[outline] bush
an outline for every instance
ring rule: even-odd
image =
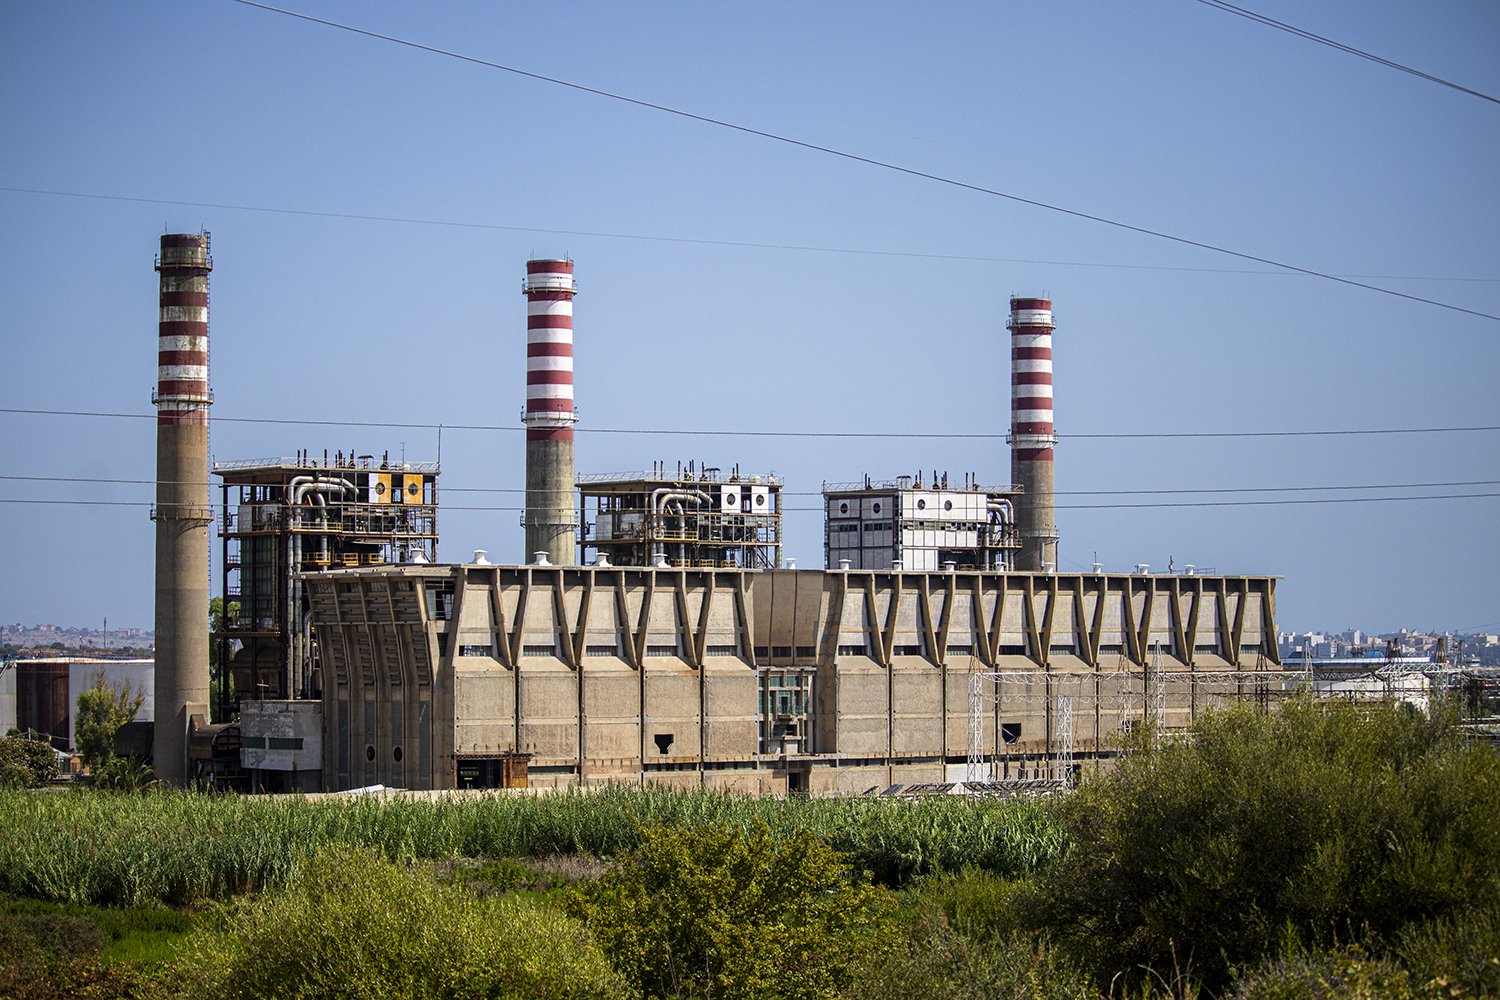
[[[215,926],[190,936],[176,965],[177,993],[216,998],[309,997],[385,998],[406,997],[460,998],[505,997],[624,998],[623,985],[581,925],[547,905],[513,895],[483,901],[436,880],[431,872],[392,864],[373,851],[334,847],[314,855],[296,886],[281,893],[239,898],[222,909]]]
[[[18,788],[45,785],[58,775],[59,770],[55,753],[48,740],[17,736],[0,739],[0,788]]]
[[[1145,969],[1183,968],[1210,990],[1221,989],[1233,967],[1252,967],[1289,938],[1318,949],[1353,940],[1390,940],[1405,927],[1500,898],[1500,758],[1487,748],[1466,745],[1445,718],[1429,720],[1395,705],[1321,703],[1302,698],[1265,717],[1248,707],[1206,717],[1193,728],[1189,741],[1152,747],[1139,741],[1114,771],[1086,785],[1061,808],[1073,847],[1046,876],[1047,924],[1094,968],[1101,983],[1118,973],[1139,982]]]
[[[1028,934],[1019,927],[1029,911],[1030,883],[1005,881],[976,868],[930,877],[903,893],[902,933],[892,936],[859,970],[853,996],[877,1000],[919,997],[923,1000],[1092,1000],[1098,995],[1085,972],[1049,944],[1046,934]]]
[[[852,980],[854,968],[879,935],[885,908],[884,893],[850,871],[840,854],[806,831],[776,840],[761,823],[747,833],[723,825],[643,829],[641,846],[623,854],[614,870],[572,892],[568,909],[585,920],[615,965],[645,997],[784,998],[836,997]]]

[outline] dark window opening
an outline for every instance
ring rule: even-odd
[[[674,741],[674,735],[671,733],[659,733],[654,735],[653,739],[659,753],[663,755],[668,754],[671,746]]]
[[[401,762],[403,755],[403,749],[399,746],[395,746],[393,749],[393,760],[398,763]]]
[[[1018,722],[1001,723],[1001,735],[1002,741],[1006,744],[1013,744],[1019,741],[1022,733],[1022,724]]]
[[[367,745],[366,756],[367,761],[372,762],[376,759],[376,748],[372,745]]]

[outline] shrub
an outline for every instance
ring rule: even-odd
[[[1046,876],[1047,923],[1095,968],[1099,982],[1119,973],[1139,981],[1144,969],[1184,968],[1210,991],[1224,987],[1232,966],[1252,967],[1288,937],[1317,948],[1368,937],[1387,940],[1409,925],[1468,906],[1487,905],[1500,898],[1500,760],[1490,749],[1466,745],[1444,718],[1429,720],[1394,705],[1324,704],[1301,698],[1264,717],[1248,707],[1206,717],[1193,728],[1189,741],[1152,747],[1139,742],[1114,771],[1086,785],[1061,808],[1073,848]]]
[[[1030,883],[1005,881],[977,868],[929,877],[902,894],[902,933],[892,936],[859,968],[853,996],[878,1000],[919,997],[923,1000],[1093,1000],[1098,995],[1084,971],[1049,944],[1046,934],[1029,934],[1020,927],[1029,910]]]
[[[44,785],[57,776],[59,772],[56,755],[48,740],[17,736],[0,739],[0,788],[17,788]]]
[[[777,840],[762,823],[745,832],[722,825],[643,829],[641,846],[624,853],[613,870],[571,892],[568,908],[588,923],[605,952],[645,997],[810,998],[835,996],[851,982],[856,964],[878,936],[886,906],[883,892],[849,870],[840,854],[806,831]]]
[[[623,986],[581,924],[552,907],[513,895],[484,901],[436,880],[430,872],[390,863],[373,851],[335,846],[315,854],[296,886],[277,894],[243,897],[222,908],[216,926],[194,933],[185,944],[176,967],[178,993],[198,992],[209,998],[314,997],[378,998],[411,997],[458,998],[542,996],[562,998],[612,998],[625,996]]]

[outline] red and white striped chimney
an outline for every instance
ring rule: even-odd
[[[210,679],[208,638],[209,582],[208,409],[212,402],[208,379],[208,276],[213,267],[207,234],[163,234],[155,267],[159,274],[158,379],[152,398],[157,410],[157,484],[152,516],[156,523],[155,608],[155,647],[153,764],[156,776],[167,784],[181,785],[193,777],[188,746],[193,716],[207,720]]]
[[[537,259],[528,261],[523,291],[527,299],[527,396],[523,417],[527,439],[525,522],[526,551],[524,561],[531,562],[541,553],[554,565],[576,564],[575,544],[573,426],[577,418],[574,402],[573,301],[576,291],[571,259]]]
[[[1053,461],[1056,439],[1053,414],[1052,303],[1049,299],[1011,297],[1009,327],[1012,335],[1012,399],[1011,428],[1008,440],[1012,448],[1012,477],[1024,490],[1017,503],[1017,523],[1021,544],[1014,568],[1033,571],[1056,571],[1058,536],[1055,523]]]

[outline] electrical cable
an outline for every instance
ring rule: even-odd
[[[978,193],[1143,235],[1232,257],[1452,311],[1500,322],[1500,316],[1272,259],[1029,198],[763,130],[659,104],[460,53],[251,0],[233,0],[242,5],[384,41],[616,101],[769,140],[965,190]]]
[[[1320,430],[1250,431],[1061,433],[1056,437],[1073,440],[1275,438],[1490,432],[1500,431],[1500,425]],[[767,438],[909,439],[932,440],[1005,440],[1007,432],[984,433],[715,430],[579,427],[574,433],[593,434]],[[448,431],[499,431],[520,433],[524,427],[500,425],[306,419],[215,416],[210,417],[212,422],[229,423]],[[0,407],[0,413],[23,415],[64,416],[155,420],[155,413],[140,413]]]
[[[323,211],[61,191],[0,185],[3,192],[174,206],[386,223],[527,233],[547,235],[686,244],[691,245],[972,262],[1240,275],[1288,277],[1293,275],[1281,270],[1212,268],[1089,261],[1049,260],[795,244],[783,244],[596,231],[565,230],[473,222]],[[1496,277],[1368,274],[1345,274],[1338,277],[1373,280],[1439,281],[1489,283],[1500,282]]]
[[[1200,3],[1297,36],[1414,76],[1493,103],[1500,104],[1500,99],[1425,72],[1294,26],[1222,0],[1196,0]]]
[[[1472,499],[1500,497],[1500,492],[1406,496],[1352,497],[1207,501],[1067,505],[1055,505],[1056,510],[1101,510],[1167,508],[1265,506],[1270,505],[1298,505]],[[154,505],[148,501],[0,498],[0,503],[19,504],[149,507]],[[440,511],[477,511],[524,512],[526,508],[518,506],[462,505],[439,505]],[[781,514],[823,512],[823,506],[810,507],[783,507]],[[217,509],[220,505],[208,504],[208,510]]]
[[[1420,489],[1486,486],[1500,486],[1500,480],[1349,485],[1232,487],[1213,488],[1086,490],[1053,492],[1053,497],[1082,496],[1169,495],[1340,491],[1395,489]],[[187,482],[90,477],[0,475],[0,481],[73,483],[101,485],[198,485],[202,482]],[[526,490],[520,487],[473,487],[444,485],[440,486],[443,493],[503,493],[524,494]],[[822,491],[802,491],[780,490],[778,495],[801,497],[825,496]],[[214,489],[222,488],[224,484],[209,484]],[[238,484],[227,484],[232,488]]]

